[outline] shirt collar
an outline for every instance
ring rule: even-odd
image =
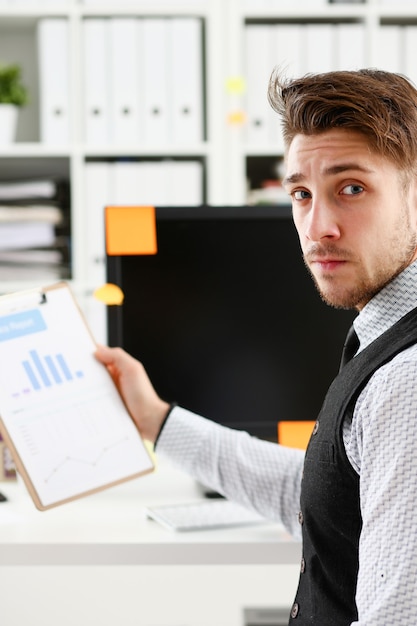
[[[360,341],[360,351],[362,350],[410,311],[417,306],[417,261],[415,261],[404,270],[367,303],[354,321],[354,327]]]

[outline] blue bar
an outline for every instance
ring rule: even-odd
[[[0,341],[4,341],[13,339],[30,334],[37,333],[46,329],[46,325],[41,313],[39,310],[35,309],[6,316],[0,316]]]
[[[67,380],[72,380],[73,378],[71,373],[68,367],[62,354],[58,354],[57,353],[56,358],[61,369],[64,375]]]
[[[22,364],[31,383],[34,389],[35,390],[39,390],[41,387],[29,362],[29,361],[24,360]]]
[[[47,374],[40,359],[36,350],[31,350],[30,355],[36,367],[44,385],[49,387],[50,385],[51,387],[51,382],[47,375]]]
[[[55,365],[51,356],[48,355],[44,357],[49,370],[52,375],[54,379],[55,383],[60,384],[63,382],[58,370]]]

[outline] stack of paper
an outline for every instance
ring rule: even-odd
[[[45,179],[47,180],[26,180],[0,183],[0,280],[7,281],[42,279],[54,279],[68,276],[69,214],[69,206],[68,185],[64,182]]]

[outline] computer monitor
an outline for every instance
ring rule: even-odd
[[[260,438],[276,440],[278,420],[312,420],[316,418],[328,386],[338,370],[341,350],[347,330],[354,316],[352,312],[332,309],[322,302],[304,265],[289,206],[268,206],[216,207],[156,207],[157,254],[107,256],[107,280],[120,286],[124,293],[124,305],[108,307],[108,344],[121,346],[142,361],[158,393],[164,398],[229,427],[243,429]]]

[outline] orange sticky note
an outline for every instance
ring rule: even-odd
[[[278,424],[278,443],[285,446],[305,450],[309,441],[314,425],[315,421],[280,421]]]
[[[151,255],[157,253],[156,218],[154,206],[107,206],[105,211],[106,233],[106,251],[109,256],[126,255]]]

